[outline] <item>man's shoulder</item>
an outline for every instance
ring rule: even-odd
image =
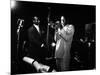
[[[28,28],[28,31],[30,31],[34,30],[34,26],[32,26]]]

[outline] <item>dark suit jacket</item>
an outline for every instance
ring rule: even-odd
[[[40,63],[47,65],[52,65],[53,61],[46,61],[45,58],[47,57],[48,53],[47,49],[45,48],[41,48],[41,44],[44,43],[43,40],[42,35],[41,37],[41,33],[40,35],[37,30],[34,26],[30,26],[32,27],[28,28],[27,32],[26,36],[27,34],[27,41],[26,39],[27,43],[25,47],[25,52],[22,53],[26,53],[22,56],[26,56],[34,59]],[[22,71],[19,73],[36,73],[37,72],[35,68],[34,67],[30,65],[25,62],[21,62],[23,63],[20,65],[19,71]]]
[[[28,30],[28,47],[27,56],[28,56],[38,61],[41,61],[41,59],[45,58],[45,51],[42,47],[41,49],[42,42],[43,44],[41,35],[34,26],[31,26]]]

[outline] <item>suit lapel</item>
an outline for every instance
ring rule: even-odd
[[[41,35],[38,31],[34,25],[33,28],[34,28],[36,33],[40,36]]]

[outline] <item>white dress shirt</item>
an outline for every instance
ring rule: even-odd
[[[39,26],[34,24],[35,27],[40,34],[40,30]]]

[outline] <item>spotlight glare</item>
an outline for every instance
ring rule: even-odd
[[[11,8],[14,8],[16,4],[16,1],[12,0],[11,1]]]

